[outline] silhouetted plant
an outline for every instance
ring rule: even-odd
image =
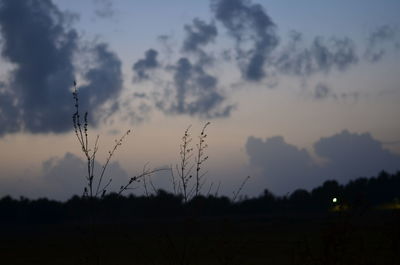
[[[190,145],[192,141],[190,131],[191,125],[185,131],[182,139],[182,143],[180,146],[180,165],[176,165],[179,180],[178,189],[179,192],[182,193],[185,203],[187,203],[189,199],[189,195],[190,191],[188,189],[189,182],[192,177],[191,173],[193,166],[190,161],[193,155],[193,149]]]
[[[75,102],[75,112],[72,117],[73,121],[74,130],[82,151],[87,161],[87,174],[86,178],[87,182],[82,196],[92,198],[104,197],[112,181],[112,178],[105,179],[105,172],[111,160],[119,146],[121,146],[126,137],[132,132],[129,128],[120,138],[115,140],[115,143],[107,155],[106,160],[101,169],[100,175],[96,177],[95,174],[96,156],[98,149],[99,136],[98,134],[91,150],[89,146],[88,121],[88,114],[87,110],[82,121],[79,106],[79,101],[77,85],[76,81],[74,81],[74,85],[73,98]],[[146,169],[145,166],[141,174],[131,177],[128,182],[120,187],[118,194],[121,194],[125,191],[130,190],[133,183],[139,182],[144,178],[149,176],[154,173],[166,169]]]
[[[198,196],[202,187],[204,184],[203,178],[207,173],[207,171],[203,173],[201,171],[201,167],[204,162],[209,158],[206,154],[205,156],[205,151],[209,145],[205,142],[205,138],[207,137],[206,131],[205,131],[208,125],[210,125],[210,122],[207,122],[203,127],[203,128],[199,136],[198,135],[199,141],[196,145],[197,149],[196,164],[196,177],[195,196]]]
[[[72,117],[75,134],[87,161],[87,174],[86,178],[87,182],[84,188],[83,197],[85,198],[89,198],[88,205],[88,212],[90,220],[90,235],[87,239],[88,259],[92,261],[95,264],[100,264],[99,238],[100,234],[96,227],[96,217],[98,214],[97,209],[98,203],[97,198],[104,198],[112,181],[112,178],[105,179],[105,172],[111,160],[119,146],[121,146],[126,137],[130,134],[131,130],[127,130],[120,138],[115,140],[115,143],[109,151],[105,162],[102,167],[99,175],[95,176],[96,155],[98,150],[99,135],[98,134],[91,150],[89,146],[88,121],[88,112],[85,112],[83,120],[81,118],[79,106],[79,102],[78,91],[76,81],[74,81],[74,85],[73,98],[75,102],[75,112]],[[139,182],[157,171],[164,170],[160,169],[151,170],[144,167],[143,172],[136,176],[131,177],[126,184],[121,186],[117,194],[120,195],[125,191],[132,189],[132,185]]]

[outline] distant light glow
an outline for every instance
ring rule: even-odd
[[[338,201],[336,197],[335,196],[332,200],[333,203],[337,203],[337,201]]]

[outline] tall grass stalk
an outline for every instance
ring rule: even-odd
[[[203,173],[201,171],[201,167],[204,162],[209,158],[206,154],[205,156],[205,151],[209,145],[205,142],[206,136],[207,138],[206,129],[209,124],[210,126],[210,122],[207,122],[203,127],[201,132],[199,136],[198,135],[199,141],[196,145],[197,149],[197,155],[195,160],[196,162],[196,176],[195,193],[195,197],[199,195],[202,188],[205,182],[203,180],[204,177],[207,173],[207,171]]]
[[[188,188],[189,182],[192,177],[191,173],[194,166],[190,161],[193,156],[193,149],[190,144],[193,140],[191,136],[190,131],[191,125],[185,131],[182,139],[182,143],[180,146],[180,165],[176,165],[177,173],[178,171],[178,176],[180,181],[178,187],[179,192],[182,193],[185,204],[189,201],[190,191]]]
[[[75,112],[72,117],[74,130],[82,151],[86,159],[87,163],[86,184],[82,195],[91,199],[104,197],[106,194],[112,181],[111,177],[106,178],[105,174],[111,160],[117,150],[123,143],[126,137],[132,132],[129,128],[119,139],[116,139],[114,144],[108,152],[105,162],[102,166],[99,176],[95,176],[96,157],[99,146],[99,135],[97,135],[92,148],[90,148],[90,145],[88,129],[88,112],[86,111],[82,120],[80,112],[78,90],[76,81],[74,81],[74,90],[72,94],[74,100]],[[147,169],[145,165],[142,173],[132,177],[128,180],[126,184],[121,186],[117,192],[120,196],[125,191],[133,189],[132,185],[141,181],[141,179],[151,176],[154,173],[165,169]]]

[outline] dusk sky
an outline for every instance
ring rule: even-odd
[[[246,176],[251,176],[242,193],[257,197],[265,188],[278,195],[284,195],[298,188],[310,189],[332,178],[344,183],[356,178],[376,176],[382,169],[392,173],[400,169],[400,0],[338,0],[332,1],[232,0],[170,1],[154,0],[139,1],[116,0],[0,0],[0,196],[47,197],[64,200],[75,194],[81,194],[85,183],[85,162],[73,130],[72,117],[74,112],[73,81],[77,80],[81,110],[89,112],[89,132],[91,143],[100,135],[98,163],[103,164],[114,142],[129,129],[133,131],[118,149],[106,174],[114,179],[110,191],[115,190],[130,177],[141,172],[145,165],[155,168],[174,166],[179,162],[179,147],[184,130],[190,125],[194,144],[204,124],[209,121],[206,152],[209,158],[202,166],[207,178],[204,190],[221,183],[220,194],[231,196]],[[156,187],[172,190],[170,173],[165,172],[152,178]],[[140,187],[133,192],[140,195],[144,190]]]

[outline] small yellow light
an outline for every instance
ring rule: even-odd
[[[337,203],[337,198],[335,196],[332,200],[333,203]]]

